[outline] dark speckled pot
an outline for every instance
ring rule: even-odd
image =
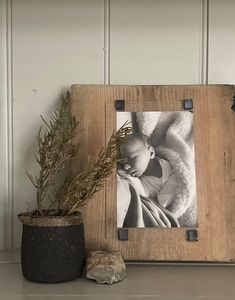
[[[52,283],[63,282],[73,280],[81,276],[82,274],[84,263],[85,246],[84,237],[84,227],[80,216],[80,220],[74,221],[65,220],[65,224],[63,225],[63,220],[58,222],[59,226],[55,226],[55,220],[52,221],[53,226],[50,226],[50,219],[61,218],[59,217],[49,217],[44,221],[42,226],[33,222],[29,221],[30,225],[19,216],[19,217],[23,223],[23,228],[21,252],[21,262],[23,275],[27,280],[45,283]]]

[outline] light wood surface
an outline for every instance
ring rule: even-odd
[[[187,242],[186,237],[186,228],[174,228],[170,229],[156,228],[129,228],[129,241],[119,241],[117,237],[116,214],[116,179],[115,172],[108,179],[105,189],[98,193],[94,199],[89,202],[84,213],[86,225],[86,245],[88,250],[97,249],[119,249],[126,260],[207,261],[235,261],[235,255],[235,209],[234,198],[235,194],[234,165],[234,120],[235,116],[231,109],[232,101],[235,91],[233,86],[224,85],[218,86],[117,86],[92,85],[73,85],[72,90],[72,112],[80,122],[80,131],[78,135],[82,145],[80,157],[73,169],[74,173],[79,168],[85,168],[89,154],[93,159],[97,154],[100,148],[105,146],[107,140],[115,128],[116,120],[116,113],[113,102],[118,99],[124,99],[126,104],[125,111],[177,111],[182,110],[182,99],[193,98],[194,128],[198,213],[198,228],[199,242]]]

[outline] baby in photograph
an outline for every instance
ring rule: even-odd
[[[117,223],[118,227],[156,227],[158,226],[165,227],[160,225],[158,213],[163,212],[170,219],[171,227],[177,225],[172,223],[171,214],[181,227],[194,227],[198,226],[197,217],[197,200],[196,187],[195,156],[193,132],[193,114],[190,112],[174,111],[172,112],[132,112],[131,118],[133,129],[133,134],[129,136],[126,144],[121,147],[120,151],[123,158],[123,164],[117,167]],[[125,115],[118,117],[118,121],[121,125],[123,121],[127,116]],[[167,228],[169,222],[164,222]]]
[[[120,150],[123,158],[123,163],[122,167],[119,167],[117,171],[119,175],[132,181],[137,187],[140,193],[146,197],[150,197],[154,201],[159,204],[165,207],[169,204],[170,198],[172,194],[176,187],[176,183],[175,180],[168,181],[172,174],[172,170],[171,166],[169,162],[156,156],[155,150],[147,136],[139,133],[132,133],[128,138],[127,142],[123,145],[122,145]],[[161,194],[162,187],[169,181],[168,185],[167,194],[165,188],[163,194]],[[139,178],[142,185],[138,184],[138,181],[133,178]]]

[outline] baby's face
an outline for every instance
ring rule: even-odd
[[[144,142],[138,139],[131,139],[121,147],[121,153],[124,158],[124,168],[126,172],[132,176],[137,177],[141,177],[147,168],[152,154],[151,148],[144,144]]]

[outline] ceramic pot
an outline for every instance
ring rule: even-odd
[[[73,280],[81,276],[83,271],[85,250],[84,231],[84,227],[81,215],[65,217],[56,216],[40,217],[30,217],[25,214],[20,214],[19,217],[23,224],[23,228],[21,250],[21,263],[23,275],[27,280],[45,283],[50,283],[63,282]]]

